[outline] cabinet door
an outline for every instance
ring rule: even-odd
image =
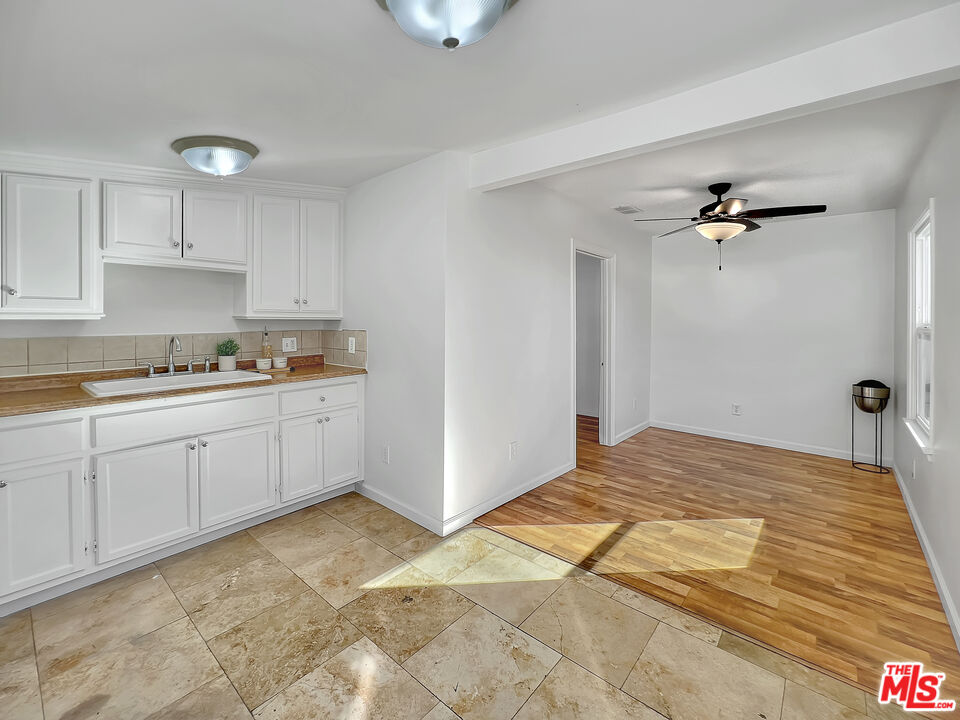
[[[256,196],[254,202],[254,255],[252,269],[254,312],[271,312],[296,313],[300,307],[300,227],[299,200],[280,197]]]
[[[200,437],[200,527],[206,528],[274,506],[276,502],[276,486],[274,456],[275,433],[273,424],[269,424]]]
[[[302,200],[301,205],[301,313],[318,314],[328,316],[341,316],[341,256],[340,203],[335,201],[315,200]]]
[[[112,560],[186,537],[198,531],[198,452],[196,438],[103,455],[95,458],[96,519],[98,546],[97,558],[99,562]]]
[[[2,308],[12,311],[64,312],[91,310],[94,305],[95,254],[91,230],[90,181],[15,175],[3,177],[3,202],[2,275]]]
[[[212,263],[245,266],[247,258],[247,197],[244,193],[183,190],[183,238],[185,259]]]
[[[117,183],[104,183],[104,255],[120,257],[161,260],[178,259],[182,257],[182,191],[178,188],[159,186],[146,186]]]
[[[322,434],[323,416],[311,416],[281,421],[281,500],[286,502],[318,492],[323,489],[323,457]]]
[[[0,595],[20,590],[82,570],[84,553],[83,544],[83,506],[82,461],[76,460],[55,464],[35,466],[22,470],[0,472]]]
[[[358,477],[359,473],[359,408],[353,407],[327,413],[323,417],[323,464],[324,486],[330,487]]]

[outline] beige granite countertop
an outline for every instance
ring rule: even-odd
[[[367,374],[364,368],[324,364],[321,355],[301,358],[290,358],[291,372],[264,375],[263,381],[238,383],[192,388],[180,388],[159,392],[111,397],[95,397],[80,387],[83,382],[145,376],[146,369],[111,370],[0,378],[0,417],[7,417],[88,407],[126,403],[144,400],[205,393],[244,388],[251,388]],[[254,363],[245,361],[238,363],[238,368]],[[318,356],[322,359],[320,363],[315,362]]]

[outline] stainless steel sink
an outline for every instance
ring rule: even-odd
[[[178,389],[203,387],[239,383],[257,382],[271,379],[269,375],[251,371],[238,370],[237,371],[188,374],[172,376],[140,377],[88,382],[81,383],[84,390],[95,397],[106,397],[152,393]]]

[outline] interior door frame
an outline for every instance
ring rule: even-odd
[[[601,354],[601,371],[599,413],[599,444],[607,446],[615,446],[615,350],[616,344],[615,329],[616,307],[616,253],[608,249],[582,242],[572,237],[571,244],[571,398],[572,405],[571,422],[572,446],[576,455],[576,402],[577,380],[576,351],[577,338],[576,319],[576,260],[578,253],[599,259],[601,267]]]

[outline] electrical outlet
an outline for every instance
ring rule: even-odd
[[[912,465],[912,469],[911,480],[915,480],[916,478],[916,469],[917,465],[916,460],[914,457]]]
[[[510,461],[514,460],[518,457],[519,451],[519,441],[513,441],[509,443],[508,452],[508,456]]]
[[[347,352],[351,354],[356,354],[356,338],[351,335],[348,339],[348,345]]]
[[[297,338],[288,338],[284,337],[282,340],[282,352],[297,352]]]
[[[633,409],[635,410],[639,410],[639,398],[635,397],[633,399]]]
[[[743,413],[743,406],[737,403],[733,403],[731,406],[731,414],[735,416],[741,416]]]
[[[389,465],[391,461],[391,448],[390,444],[386,444],[382,446],[381,453],[381,459],[383,463]]]

